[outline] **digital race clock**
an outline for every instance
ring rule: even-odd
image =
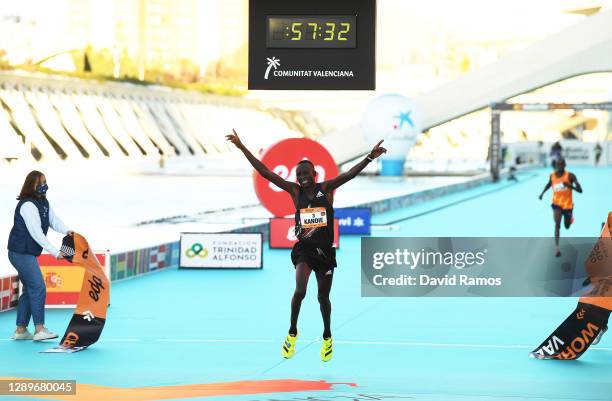
[[[322,15],[316,16],[267,16],[267,48],[356,48],[356,16],[352,15],[330,15],[326,16]]]
[[[310,89],[323,90],[362,89],[371,90],[375,89],[375,80],[376,0],[249,0],[249,89]]]

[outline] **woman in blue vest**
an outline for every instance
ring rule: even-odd
[[[16,319],[17,327],[12,338],[16,340],[45,340],[57,338],[57,334],[50,332],[44,325],[44,308],[46,296],[45,282],[36,257],[42,253],[43,248],[58,259],[62,259],[65,255],[50,243],[46,236],[49,227],[58,233],[72,235],[72,231],[68,229],[54,212],[46,198],[46,193],[48,188],[45,177],[40,171],[32,171],[27,176],[18,198],[18,202],[14,216],[14,225],[10,232],[8,244],[8,255],[11,263],[17,271],[23,287],[23,292],[19,299]],[[31,316],[35,325],[35,334],[30,333],[27,328]]]

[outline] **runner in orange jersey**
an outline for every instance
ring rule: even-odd
[[[555,170],[550,176],[549,180],[539,197],[541,201],[545,192],[552,187],[553,191],[553,197],[551,206],[553,210],[553,216],[555,224],[555,233],[556,255],[557,257],[561,256],[559,245],[560,228],[562,215],[563,216],[565,229],[569,229],[574,220],[573,213],[573,207],[572,190],[582,193],[582,188],[578,182],[575,175],[565,170],[566,164],[565,159],[561,158],[556,161]]]

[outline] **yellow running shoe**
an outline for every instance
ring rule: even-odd
[[[332,338],[330,337],[326,339],[324,338],[322,341],[322,345],[320,354],[321,356],[321,360],[324,362],[331,360],[333,353],[332,342]]]
[[[295,335],[296,336],[288,334],[283,344],[281,351],[282,356],[286,359],[289,359],[294,356],[295,352],[295,346],[297,338],[297,334]]]

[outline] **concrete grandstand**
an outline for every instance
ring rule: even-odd
[[[230,148],[223,139],[227,126],[244,127],[244,142],[259,149],[281,138],[305,134],[289,126],[292,122],[258,109],[256,105],[250,102],[158,87],[144,87],[130,84],[102,83],[56,77],[39,77],[2,73],[0,77],[0,136],[2,143],[11,144],[2,150],[2,158],[17,158],[30,155],[40,161],[113,159],[117,160],[128,159],[139,160],[163,156],[187,158],[220,156],[229,152]]]

